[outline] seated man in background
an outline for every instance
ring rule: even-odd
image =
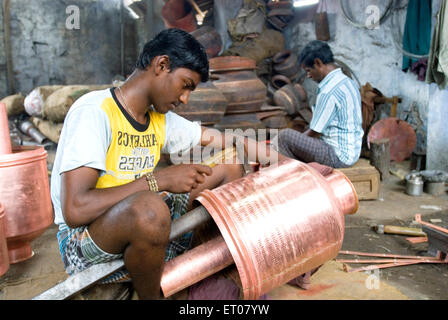
[[[360,157],[363,136],[360,92],[355,83],[342,72],[334,63],[333,53],[327,43],[316,40],[311,42],[304,48],[299,57],[299,64],[306,72],[308,77],[318,83],[318,91],[316,103],[313,107],[313,115],[309,129],[302,133],[292,129],[285,129],[279,132],[278,136],[273,142],[281,153],[289,157],[308,163],[315,162],[335,168],[344,168],[352,166]]]

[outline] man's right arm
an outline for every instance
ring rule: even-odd
[[[137,192],[149,190],[145,175],[129,183],[119,186],[101,189],[96,188],[96,184],[99,177],[99,171],[95,169],[83,166],[73,170],[67,171],[61,174],[61,203],[64,219],[68,226],[73,228],[84,225],[88,225],[120,201]],[[194,165],[189,165],[181,164],[168,167],[155,172],[154,175],[158,185],[159,191],[166,191],[176,193],[182,193],[189,192],[199,184],[204,182],[204,175],[212,175],[212,170],[207,166],[198,164]]]
[[[61,207],[66,224],[72,228],[90,224],[107,210],[125,198],[134,193],[140,191],[148,190],[148,185],[144,177],[127,184],[115,187],[102,189],[97,189],[96,185],[99,175],[99,171],[95,169],[83,166],[63,173],[61,175]]]

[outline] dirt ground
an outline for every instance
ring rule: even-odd
[[[300,289],[287,284],[275,289],[267,294],[268,298],[274,300],[306,300],[310,299],[329,300],[347,299],[352,300],[443,300],[448,298],[448,264],[421,264],[382,269],[376,271],[354,272],[345,272],[342,263],[332,260],[324,264],[311,278],[311,286],[309,290]],[[377,234],[371,227],[376,224],[421,227],[412,222],[416,213],[421,213],[424,221],[441,218],[441,222],[436,224],[444,227],[448,227],[448,193],[438,196],[426,194],[416,198],[405,194],[405,184],[398,178],[392,175],[389,180],[381,183],[380,194],[378,200],[360,201],[358,213],[346,217],[346,228],[342,250],[381,253],[415,255],[427,255],[428,243],[412,244],[404,239],[408,236],[384,234]],[[29,260],[12,265],[6,274],[0,278],[0,300],[25,300],[33,298],[63,280],[67,278],[59,255],[56,237],[57,227],[53,224],[44,234],[32,242],[34,256]],[[354,257],[340,254],[337,258],[346,259]],[[359,264],[349,264],[352,268],[363,266]],[[403,163],[404,168],[410,163]]]

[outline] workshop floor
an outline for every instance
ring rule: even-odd
[[[397,267],[365,272],[345,272],[342,263],[332,260],[324,264],[311,278],[311,287],[307,290],[300,289],[287,284],[273,290],[267,294],[269,300],[307,300],[311,299],[322,300],[404,300],[411,299],[424,300],[428,299],[435,300],[448,299],[448,264],[423,264]],[[392,175],[388,182],[381,184],[379,200],[361,201],[358,212],[354,215],[346,217],[346,231],[342,250],[383,253],[417,255],[425,255],[428,243],[412,244],[405,240],[406,236],[379,234],[370,229],[372,225],[379,224],[420,227],[412,223],[416,213],[422,213],[422,220],[441,219],[442,223],[437,224],[444,226],[448,226],[448,193],[436,197],[425,193],[418,198],[405,194],[405,184],[398,178]],[[53,225],[41,236],[32,242],[34,255],[31,259],[11,266],[7,273],[0,278],[0,300],[17,300],[30,299],[46,290],[67,277],[60,258],[56,239],[57,227]],[[409,161],[399,165],[405,169],[409,169]],[[348,258],[352,256],[339,255],[338,258]],[[351,264],[350,267],[357,267],[362,265]]]

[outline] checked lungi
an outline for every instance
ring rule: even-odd
[[[306,163],[315,162],[334,168],[347,168],[349,166],[339,160],[332,146],[329,145],[320,139],[311,137],[292,129],[287,128],[280,131],[279,133],[271,142],[277,151],[286,156]]]

